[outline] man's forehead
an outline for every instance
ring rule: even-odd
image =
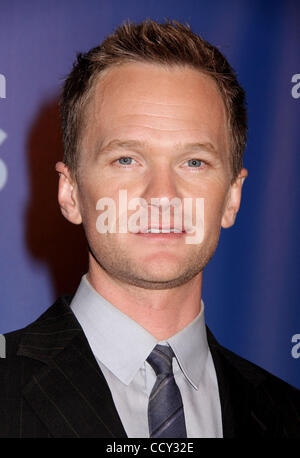
[[[184,143],[212,143],[215,150],[227,150],[227,125],[224,104],[217,87],[212,78],[188,67],[165,68],[159,65],[151,64],[131,63],[109,69],[95,84],[94,91],[90,99],[90,106],[86,113],[86,121],[85,141],[94,149],[98,150],[99,143],[107,142],[115,138],[121,139],[128,138],[135,140],[146,136],[152,141],[174,143],[179,142],[182,135]]]
[[[179,109],[188,109],[193,107],[195,98],[214,98],[214,104],[218,104],[223,110],[224,104],[216,83],[213,78],[202,72],[189,66],[177,66],[162,65],[154,63],[136,62],[131,62],[108,68],[96,79],[91,99],[90,99],[93,106],[93,111],[98,111],[103,107],[108,108],[105,103],[109,104],[112,98],[116,101],[128,99],[128,104],[133,108],[137,103],[141,103],[150,109],[156,106],[163,112],[165,110],[167,115],[170,110]]]

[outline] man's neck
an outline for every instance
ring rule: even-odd
[[[202,272],[188,282],[178,287],[170,289],[163,290],[140,288],[110,276],[99,266],[91,266],[90,263],[87,279],[95,290],[108,301],[143,327],[156,338],[159,340],[164,340],[174,335],[188,325],[200,313],[202,277]]]

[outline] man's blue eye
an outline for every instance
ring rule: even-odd
[[[202,165],[202,161],[198,159],[192,159],[188,161],[188,165],[192,167],[200,167]]]
[[[123,165],[130,165],[132,161],[132,158],[128,157],[122,157],[118,159],[119,163]]]

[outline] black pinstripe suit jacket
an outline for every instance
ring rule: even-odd
[[[0,437],[94,437],[117,438],[127,437],[113,402],[109,388],[90,349],[84,334],[69,306],[72,296],[65,296],[60,298],[36,321],[23,329],[6,334],[7,357],[0,360]],[[221,346],[207,329],[208,341],[216,370],[220,395],[224,437],[284,437],[289,438],[300,437],[300,400],[299,391],[255,365],[243,359]]]

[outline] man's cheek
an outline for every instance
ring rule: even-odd
[[[199,244],[203,241],[205,233],[205,199],[200,197],[194,199],[193,211],[191,216],[191,211],[187,211],[187,200],[185,200],[184,205],[184,211],[185,227],[186,225],[190,228],[191,236],[185,236],[185,244]],[[185,221],[190,218],[193,221]]]
[[[205,225],[205,232],[209,232],[217,230],[219,230],[221,226],[222,217],[223,213],[223,208],[222,201],[218,200],[219,201],[212,201],[208,199],[205,199],[205,209],[204,213]]]

